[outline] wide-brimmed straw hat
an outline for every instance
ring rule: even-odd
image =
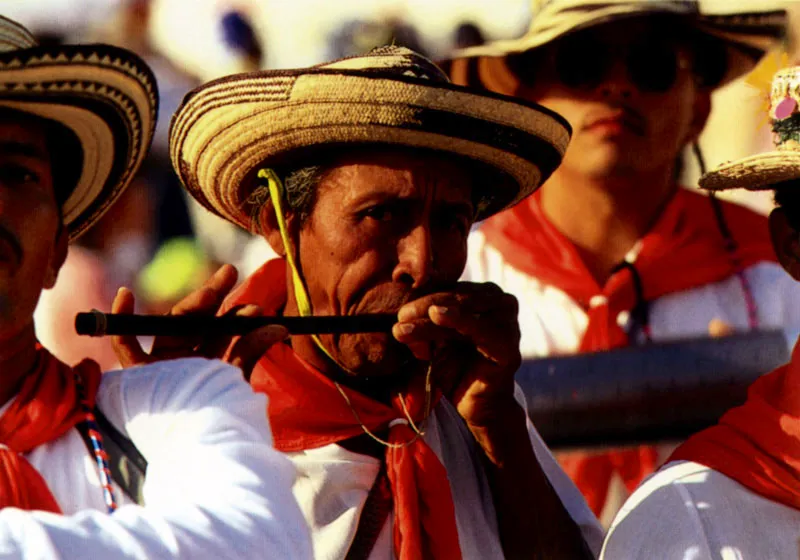
[[[248,200],[254,186],[251,175],[258,166],[303,166],[315,163],[307,157],[309,149],[365,145],[388,145],[435,150],[479,161],[497,174],[480,194],[484,203],[478,206],[477,219],[482,219],[511,205],[533,192],[559,165],[570,138],[569,125],[560,116],[536,104],[453,85],[439,68],[419,54],[402,47],[382,47],[367,54],[304,69],[266,71],[236,75],[211,82],[189,93],[174,116],[170,131],[170,150],[172,162],[186,188],[205,208],[246,229],[251,228]]]
[[[773,132],[774,150],[723,164],[700,178],[699,183],[701,188],[714,191],[736,188],[743,188],[751,190],[766,190],[781,182],[800,178],[800,66],[780,70],[773,78],[771,90],[769,115]]]
[[[516,39],[498,41],[458,51],[452,57],[450,73],[454,82],[477,86],[481,85],[494,91],[511,92],[517,79],[505,64],[499,63],[496,59],[540,48],[572,33],[596,26],[629,18],[662,15],[684,18],[689,25],[703,34],[722,41],[727,51],[727,70],[716,85],[720,86],[749,71],[763,54],[776,45],[785,34],[787,18],[785,10],[769,0],[752,1],[752,10],[745,12],[730,12],[728,0],[702,3],[696,1],[618,0],[533,0],[533,18],[526,34]]]
[[[149,149],[155,125],[158,101],[155,79],[146,64],[134,54],[126,50],[107,45],[81,45],[39,46],[29,31],[17,23],[0,16],[0,108],[24,112],[58,123],[73,133],[79,146],[64,146],[63,150],[73,150],[77,165],[76,181],[63,186],[69,192],[58,192],[64,224],[72,240],[96,222],[127,186]]]

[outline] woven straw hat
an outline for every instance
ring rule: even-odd
[[[207,209],[246,229],[251,229],[248,199],[254,183],[247,180],[258,166],[289,165],[311,165],[302,161],[309,148],[349,145],[379,144],[431,149],[478,160],[499,173],[481,196],[487,202],[477,209],[479,220],[515,203],[534,191],[559,165],[570,138],[570,127],[560,116],[538,105],[493,94],[486,94],[451,84],[444,73],[426,58],[402,47],[383,47],[366,54],[304,69],[267,71],[235,75],[208,83],[189,93],[174,116],[170,131],[170,151],[173,164],[187,190]]]
[[[149,149],[155,125],[158,101],[155,80],[147,65],[130,51],[107,45],[89,45],[39,46],[29,31],[17,23],[0,16],[0,107],[24,112],[59,123],[74,133],[80,143],[82,163],[77,180],[70,192],[58,194],[64,223],[71,241],[96,222],[127,186]]]
[[[765,52],[775,46],[785,33],[787,17],[785,10],[772,4],[770,0],[753,1],[753,9],[745,13],[717,12],[706,8],[710,4],[723,7],[728,0],[702,4],[691,0],[532,0],[534,17],[526,34],[518,39],[499,41],[455,52],[450,73],[454,82],[477,86],[482,85],[494,91],[512,92],[517,79],[505,64],[498,64],[496,59],[542,47],[571,33],[621,19],[654,15],[671,15],[683,18],[700,32],[723,41],[727,48],[728,58],[727,73],[717,85],[722,85],[749,71]]]
[[[774,76],[771,89],[769,115],[772,127],[775,150],[726,163],[700,177],[699,184],[701,188],[714,191],[736,188],[745,188],[751,190],[766,190],[781,182],[800,178],[800,67],[792,67],[780,71]]]

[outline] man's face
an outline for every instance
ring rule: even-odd
[[[644,19],[606,24],[574,34],[543,50],[541,60],[527,85],[522,85],[517,95],[539,103],[563,115],[573,127],[573,136],[562,164],[563,171],[596,179],[643,175],[664,170],[671,171],[679,153],[701,130],[707,115],[708,93],[699,89],[691,69],[690,51],[651,20]],[[674,73],[674,80],[669,79],[670,68]]]
[[[383,150],[343,158],[326,173],[319,186],[315,208],[300,231],[298,241],[300,263],[315,315],[351,315],[369,313],[396,313],[403,304],[423,294],[453,286],[461,275],[466,259],[466,241],[474,215],[468,167],[437,155],[396,150]],[[391,375],[408,368],[413,359],[409,351],[389,334],[321,336],[323,342],[340,364],[363,376]]]
[[[54,194],[53,181],[44,125],[35,120],[3,113],[0,117],[0,338],[11,336],[32,322],[32,316],[42,288],[49,288],[54,284],[60,261],[56,248],[60,217]]]

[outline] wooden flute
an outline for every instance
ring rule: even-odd
[[[146,336],[204,336],[213,335],[228,336],[243,335],[261,327],[272,325],[286,326],[290,334],[333,334],[386,332],[390,332],[397,319],[396,314],[370,314],[339,316],[271,316],[251,317],[229,316],[110,314],[95,310],[76,314],[75,327],[77,334],[92,336],[123,335]]]

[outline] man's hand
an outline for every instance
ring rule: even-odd
[[[248,380],[257,361],[271,345],[288,337],[288,332],[284,327],[272,325],[261,328],[241,337],[222,336],[205,338],[173,336],[155,338],[150,354],[144,351],[135,336],[112,336],[112,345],[122,367],[169,359],[188,357],[224,358],[228,362],[241,369]],[[203,285],[176,304],[170,311],[169,315],[216,315],[226,297],[235,285],[238,274],[232,265],[223,265]],[[133,293],[123,287],[117,294],[112,305],[112,313],[134,313],[134,300]],[[254,304],[231,309],[228,313],[243,316],[261,316],[261,309]]]
[[[453,291],[430,294],[405,304],[398,312],[398,322],[393,329],[394,338],[408,346],[419,360],[436,359],[437,382],[471,428],[484,427],[507,414],[507,407],[514,404],[514,375],[521,362],[519,346],[518,304],[516,298],[490,283],[481,284],[462,282],[457,284]]]

